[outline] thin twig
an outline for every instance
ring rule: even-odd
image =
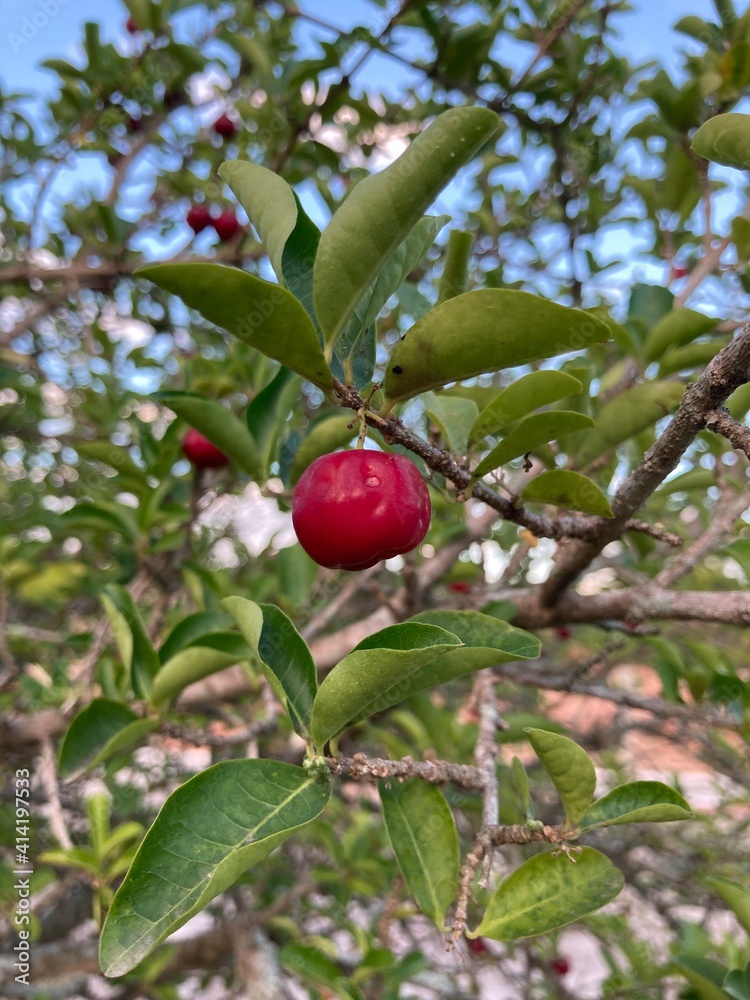
[[[40,759],[39,774],[41,783],[47,799],[49,810],[48,818],[51,831],[57,842],[65,849],[69,849],[73,846],[67,827],[59,794],[56,758],[50,738],[44,737],[40,745]]]

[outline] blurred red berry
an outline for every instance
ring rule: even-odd
[[[142,131],[143,126],[143,118],[135,118],[130,115],[126,121],[127,131],[132,134]]]
[[[207,207],[203,205],[195,205],[191,207],[186,216],[186,221],[189,227],[197,234],[212,224],[212,217]]]
[[[562,976],[566,975],[570,969],[570,964],[566,959],[559,957],[551,960],[549,964],[550,970],[557,975]]]
[[[448,584],[449,589],[454,592],[459,593],[467,593],[471,591],[471,584],[466,581],[453,581]]]
[[[558,639],[563,640],[569,639],[572,635],[572,631],[569,626],[564,625],[562,626],[558,626],[555,630],[555,634]]]
[[[139,32],[139,28],[131,16],[126,22],[125,26],[128,33],[135,34]]]
[[[224,138],[231,138],[236,134],[237,130],[236,126],[230,117],[223,113],[213,124],[213,128],[214,132]]]
[[[680,265],[675,265],[672,269],[673,279],[680,279],[686,277],[689,272],[686,266]]]
[[[467,939],[467,944],[468,948],[472,953],[479,954],[483,954],[487,952],[487,946],[485,941],[481,936],[473,939]]]
[[[213,225],[221,241],[227,241],[233,238],[240,228],[240,224],[233,211],[225,211],[213,220]]]
[[[182,450],[186,457],[199,469],[214,468],[221,468],[229,464],[229,458],[222,452],[195,428],[190,428],[183,437]]]

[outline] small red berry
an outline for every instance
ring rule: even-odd
[[[233,137],[237,131],[236,125],[228,115],[223,114],[213,123],[213,128],[214,132],[223,138],[229,139]]]
[[[560,640],[566,640],[570,638],[572,634],[572,631],[569,626],[563,625],[559,626],[555,629],[555,636]]]
[[[473,939],[467,939],[468,950],[476,954],[485,954],[488,950],[485,940],[482,937],[478,937]]]
[[[566,975],[570,969],[570,964],[566,959],[559,957],[551,960],[549,964],[550,970],[557,975],[562,976]]]
[[[189,227],[197,234],[212,224],[212,217],[207,207],[203,205],[195,205],[191,207],[186,216],[186,221]]]
[[[469,593],[471,590],[471,584],[466,581],[454,581],[447,584],[450,590],[456,593]]]
[[[233,211],[225,211],[213,220],[213,225],[221,241],[227,241],[233,238],[240,228],[240,224]]]
[[[221,468],[229,464],[229,458],[222,452],[195,428],[190,428],[183,437],[182,448],[185,455],[198,469]]]
[[[143,127],[143,118],[135,118],[130,115],[126,121],[126,128],[128,132],[132,134],[140,132]]]
[[[673,279],[680,279],[685,277],[689,274],[687,267],[680,265],[673,265],[672,269],[672,273]]]
[[[410,551],[422,541],[429,527],[431,512],[429,492],[423,478],[414,464],[404,456],[360,449],[325,455],[317,459],[306,469],[295,487],[292,506],[292,519],[300,544],[313,560],[324,567],[358,570],[372,566],[381,560]]]
[[[136,34],[140,31],[136,23],[131,16],[126,22],[125,26],[128,33],[132,34]]]

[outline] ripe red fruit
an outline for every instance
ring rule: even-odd
[[[672,274],[674,279],[680,279],[686,277],[688,273],[687,267],[680,265],[674,265],[672,269]]]
[[[471,590],[471,584],[466,581],[453,581],[448,584],[450,590],[456,593],[469,593]]]
[[[195,428],[190,428],[183,437],[182,449],[186,457],[199,469],[220,468],[229,464],[229,459],[223,453]]]
[[[483,954],[487,952],[487,946],[485,941],[481,936],[473,939],[467,939],[467,946],[470,951],[476,954]]]
[[[315,460],[304,472],[295,488],[292,507],[292,519],[300,544],[313,560],[325,567],[358,570],[367,568],[384,559],[410,551],[422,541],[430,524],[431,507],[428,489],[415,464],[401,455],[359,449],[325,455]]]
[[[213,225],[221,241],[228,241],[235,235],[240,228],[240,224],[233,211],[225,211],[213,220]]]
[[[228,115],[223,114],[213,123],[213,128],[214,132],[223,138],[231,138],[236,134],[237,130],[236,125]]]
[[[189,227],[197,234],[212,224],[212,218],[208,208],[203,205],[195,205],[191,207],[186,216],[186,221]]]
[[[125,24],[126,30],[131,34],[137,34],[139,30],[137,25],[132,17],[129,17]]]
[[[557,958],[550,960],[549,967],[552,972],[560,976],[566,975],[570,969],[570,965],[568,961],[558,956]]]
[[[572,631],[569,626],[565,625],[561,625],[555,629],[555,633],[556,637],[560,640],[566,640],[570,638],[572,634]]]

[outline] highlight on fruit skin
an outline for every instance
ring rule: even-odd
[[[183,437],[182,448],[183,452],[190,462],[198,469],[223,468],[229,464],[229,458],[195,428],[190,428]]]
[[[430,523],[431,507],[429,492],[422,475],[409,459],[401,455],[360,449],[325,455],[315,460],[305,471],[295,487],[292,506],[292,519],[300,544],[313,560],[324,567],[357,570],[368,568],[382,560],[411,551],[424,539]]]

